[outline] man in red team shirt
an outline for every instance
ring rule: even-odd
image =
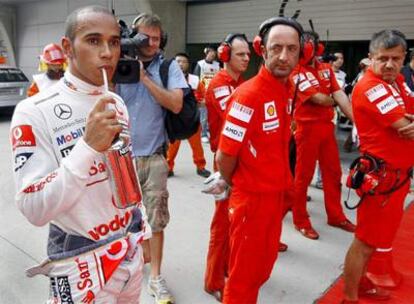
[[[210,145],[212,153],[216,153],[220,135],[225,119],[225,113],[227,102],[232,92],[244,81],[241,75],[247,69],[250,59],[250,52],[247,37],[243,34],[237,33],[235,34],[229,34],[219,48],[219,58],[224,62],[224,68],[214,76],[210,83],[205,97],[208,114],[208,121],[210,133]],[[221,300],[225,283],[225,277],[228,271],[229,245],[228,199],[217,201],[215,211],[211,224],[210,233],[210,238],[205,277],[205,290],[219,300]],[[214,162],[214,168],[217,172],[216,164]]]
[[[372,254],[376,248],[391,248],[397,230],[403,214],[404,201],[409,189],[409,181],[414,160],[414,137],[413,94],[405,83],[400,71],[406,54],[406,44],[405,37],[401,32],[393,30],[384,30],[373,35],[369,49],[372,64],[363,77],[357,84],[353,93],[353,111],[356,125],[360,138],[360,152],[368,167],[364,169],[379,185],[369,184],[364,180],[361,187],[355,187],[361,196],[361,203],[358,209],[355,237],[346,255],[344,273],[345,286],[343,303],[358,303],[358,296],[362,296],[385,300],[390,297],[389,292],[374,285],[365,275],[366,266]]]
[[[341,170],[338,149],[335,136],[335,126],[333,122],[334,112],[334,105],[338,104],[345,114],[352,120],[351,106],[347,97],[337,83],[334,72],[329,64],[319,62],[316,55],[320,47],[318,34],[314,32],[305,32],[304,37],[305,42],[304,50],[309,54],[305,54],[304,62],[296,67],[291,77],[295,86],[297,97],[296,108],[294,114],[294,119],[296,123],[295,139],[297,147],[297,159],[295,171],[295,200],[292,208],[294,225],[305,237],[312,239],[318,239],[319,235],[313,228],[306,208],[307,200],[307,189],[311,182],[315,169],[316,161],[319,161],[322,176],[325,205],[328,218],[328,224],[352,232],[356,228],[344,215],[341,205]]]
[[[254,42],[255,50],[262,55],[264,63],[257,75],[237,88],[229,99],[223,129],[220,138],[216,160],[222,177],[233,187],[229,202],[230,240],[229,276],[224,289],[223,303],[256,303],[260,286],[265,283],[269,277],[277,257],[280,235],[285,192],[292,185],[292,178],[289,167],[288,146],[290,134],[289,75],[298,62],[300,51],[300,38],[303,31],[299,23],[293,19],[281,17],[275,17],[265,21],[259,28],[259,35]]]

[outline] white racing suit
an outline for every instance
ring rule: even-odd
[[[103,88],[91,86],[67,72],[57,84],[22,102],[16,107],[11,126],[11,138],[14,161],[14,175],[17,189],[16,200],[18,208],[33,225],[40,226],[50,223],[48,246],[48,259],[40,265],[29,270],[27,275],[45,274],[51,278],[49,303],[138,303],[142,276],[142,250],[139,241],[150,237],[151,233],[142,204],[125,209],[117,209],[114,205],[106,168],[102,154],[95,151],[85,143],[82,137],[85,130],[86,118],[97,100],[103,97]],[[118,114],[122,120],[128,122],[128,116],[125,104],[119,99],[116,104]]]

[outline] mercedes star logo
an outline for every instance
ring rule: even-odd
[[[54,108],[54,112],[57,117],[63,120],[65,120],[69,119],[72,115],[72,111],[71,107],[66,104],[57,104]]]

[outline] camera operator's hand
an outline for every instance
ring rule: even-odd
[[[142,81],[144,83],[149,80],[149,78],[144,68],[143,62],[140,60],[138,60],[138,61],[140,65],[139,73],[140,73],[139,77],[140,81]]]
[[[116,118],[116,110],[107,110],[107,104],[115,104],[116,101],[112,98],[108,96],[102,98],[97,101],[94,107],[87,117],[85,133],[83,138],[86,143],[94,150],[100,152],[106,151],[111,145],[113,140],[122,130],[122,126],[118,122]]]

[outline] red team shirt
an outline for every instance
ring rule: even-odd
[[[360,139],[360,151],[385,160],[388,169],[385,176],[381,180],[378,189],[385,191],[394,185],[399,175],[403,181],[409,169],[413,164],[414,141],[401,138],[391,125],[403,117],[405,113],[413,113],[413,97],[411,92],[400,75],[394,84],[389,84],[374,74],[372,70],[368,69],[364,76],[355,86],[353,94],[353,112]],[[357,228],[355,234],[357,238],[370,245],[377,248],[390,248],[392,244],[403,214],[403,205],[409,186],[407,182],[404,186],[389,195],[382,195],[366,196],[357,213]],[[402,169],[397,171],[393,169]]]
[[[317,93],[323,93],[329,95],[341,89],[336,80],[334,72],[329,64],[316,61],[315,68],[307,65],[306,66],[298,65],[291,74],[292,88],[294,89],[298,88],[297,93],[297,101],[295,107],[295,120],[304,122],[309,121],[332,121],[334,114],[334,108],[315,104],[311,102],[307,102],[310,97]],[[299,77],[299,85],[296,84]]]
[[[227,109],[225,121],[219,143],[219,150],[229,155],[238,157],[238,163],[232,178],[232,183],[242,191],[257,192],[271,192],[282,191],[288,188],[292,182],[289,166],[288,153],[288,142],[290,135],[290,116],[288,112],[289,105],[288,101],[290,96],[286,85],[276,80],[266,68],[262,67],[256,77],[248,81],[231,95]]]
[[[210,135],[210,146],[212,151],[216,152],[218,147],[219,139],[224,121],[225,117],[225,112],[227,104],[229,97],[234,90],[244,81],[241,76],[237,81],[229,75],[227,71],[223,69],[218,72],[214,77],[209,84],[209,86],[205,97],[208,114],[208,119]]]
[[[405,83],[401,74],[394,84],[389,84],[374,74],[369,68],[365,75],[357,84],[353,93],[353,111],[357,128],[361,143],[360,150],[375,156],[384,160],[390,165],[395,168],[408,168],[413,165],[414,145],[414,141],[402,138],[398,134],[395,129],[391,127],[393,123],[404,117],[404,113],[413,113],[414,99],[413,94]]]

